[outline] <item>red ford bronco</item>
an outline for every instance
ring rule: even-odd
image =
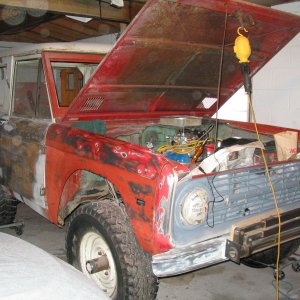
[[[259,138],[252,123],[225,121],[210,118],[243,85],[243,77],[233,47],[239,27],[247,30],[252,50],[249,66],[252,76],[291,39],[300,31],[300,18],[277,11],[236,0],[150,0],[131,23],[112,49],[103,45],[69,44],[63,45],[49,44],[8,51],[1,54],[0,69],[1,94],[0,99],[1,123],[0,128],[0,224],[7,224],[14,220],[17,203],[23,202],[55,224],[66,227],[66,247],[68,260],[96,282],[113,299],[155,299],[158,286],[157,277],[170,276],[212,265],[229,259],[251,265],[275,263],[279,214],[281,218],[282,257],[296,250],[299,245],[300,229],[300,162],[296,146],[290,156],[284,159],[278,157],[274,135],[288,129],[258,124]],[[277,199],[272,195],[264,158],[267,162]],[[275,202],[280,208],[275,211]]]

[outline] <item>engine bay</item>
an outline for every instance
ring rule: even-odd
[[[274,136],[266,134],[260,135],[261,143],[257,140],[256,133],[249,130],[241,129],[226,122],[213,119],[208,119],[188,116],[184,117],[162,117],[157,121],[152,124],[141,127],[131,134],[118,136],[119,139],[132,143],[140,145],[163,155],[169,159],[188,165],[200,164],[212,156],[217,160],[218,170],[230,169],[254,165],[263,164],[263,159],[261,149],[263,149],[267,162],[274,162],[278,161]],[[209,173],[215,169],[210,169]]]

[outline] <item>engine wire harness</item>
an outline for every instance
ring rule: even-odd
[[[205,145],[215,143],[215,140],[209,137],[209,133],[214,129],[214,125],[210,125],[207,129],[202,132],[198,138],[193,137],[189,139],[188,138],[184,139],[173,139],[171,144],[164,145],[155,150],[159,153],[163,153],[166,157],[186,163],[196,163],[200,158],[205,151]],[[209,153],[205,152],[206,156]],[[212,150],[212,147],[208,148]],[[209,154],[212,154],[211,151]],[[184,131],[183,134],[184,136]]]

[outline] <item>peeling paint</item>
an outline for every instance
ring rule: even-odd
[[[177,249],[171,250],[167,252],[153,256],[153,271],[156,276],[163,277],[185,273],[191,271],[209,266],[227,260],[225,256],[225,251],[226,237],[222,237],[211,240],[190,246],[182,247],[181,249]]]
[[[137,197],[141,197],[141,196],[149,194],[153,192],[152,188],[151,186],[143,185],[134,182],[130,182],[128,183],[133,193],[137,195]]]
[[[42,153],[44,148],[44,141],[45,133],[49,125],[49,122],[37,122],[36,120],[11,117],[9,121],[4,126],[0,126],[0,141],[1,145],[0,158],[1,165],[3,170],[2,175],[2,182],[12,190],[26,198],[37,201],[41,207],[45,208],[47,206],[44,198],[40,194],[40,190],[44,185],[45,157]]]
[[[69,107],[58,107],[57,95],[51,63],[54,59],[66,63],[71,54],[47,51],[41,55],[53,121],[47,121],[22,117],[10,116],[8,121],[0,124],[0,180],[19,200],[24,202],[56,224],[63,224],[66,217],[84,201],[101,201],[95,196],[108,196],[107,191],[97,193],[94,181],[85,182],[86,177],[96,175],[115,188],[117,195],[113,199],[122,202],[128,215],[137,240],[143,249],[153,255],[153,268],[156,275],[161,276],[173,275],[209,265],[224,260],[225,238],[216,232],[215,228],[209,228],[199,237],[198,223],[192,230],[186,224],[185,232],[181,226],[181,203],[177,199],[186,199],[184,194],[179,194],[181,185],[192,183],[196,175],[187,176],[190,167],[171,160],[155,152],[154,141],[159,134],[164,137],[156,143],[163,144],[167,140],[172,144],[169,133],[174,137],[177,133],[173,127],[161,132],[157,127],[160,117],[182,115],[201,117],[212,115],[218,104],[222,105],[242,83],[241,73],[233,74],[239,65],[231,48],[225,46],[223,72],[219,101],[207,108],[203,103],[206,98],[217,96],[219,79],[219,62],[215,58],[220,56],[224,43],[222,30],[218,30],[228,13],[228,22],[225,45],[231,45],[236,35],[236,20],[233,13],[239,7],[250,13],[253,7],[241,1],[168,1],[150,0],[133,23],[100,65]],[[280,11],[268,15],[269,10],[255,7],[255,17],[261,33],[254,37],[256,57],[252,62],[252,72],[256,72],[281,47],[299,31],[300,18],[289,16],[288,21]],[[79,122],[100,121],[103,131],[90,132],[76,127]],[[95,62],[101,55],[82,53],[72,53],[72,61]],[[259,130],[270,135],[284,130],[275,127],[259,125]],[[254,134],[253,125],[236,123],[236,127],[247,129]],[[146,138],[140,135],[146,126],[151,126]],[[176,239],[177,231],[183,235],[181,244]],[[193,241],[187,233],[193,230],[196,237]],[[201,243],[205,234],[211,239]],[[196,23],[198,29],[187,33],[189,28],[195,28]],[[207,29],[214,30],[214,34],[207,34]],[[201,174],[205,180],[210,176]],[[153,149],[146,149],[147,143]],[[195,139],[201,138],[196,134]]]

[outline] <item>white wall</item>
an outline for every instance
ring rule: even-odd
[[[76,42],[93,43],[107,44],[111,45],[115,44],[116,40],[117,40],[118,34],[110,34],[106,35],[95,37],[79,40]]]
[[[28,43],[14,42],[10,42],[0,41],[0,51],[2,50],[6,50],[6,49],[22,46],[30,44]]]
[[[299,34],[283,49],[259,72],[253,77],[253,101],[256,117],[259,123],[271,124],[291,128],[300,129],[300,55],[300,34]]]
[[[232,120],[241,121],[249,121],[249,109],[247,96],[243,87],[235,93],[219,110],[217,116],[216,114],[212,117],[216,117],[216,116],[220,119]]]

